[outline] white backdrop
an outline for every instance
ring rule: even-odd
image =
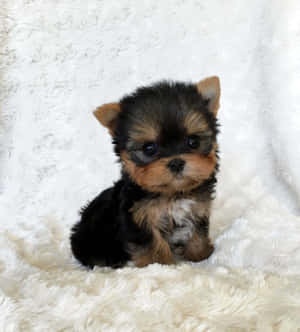
[[[162,79],[197,81],[209,75],[219,75],[221,82],[222,92],[219,116],[221,127],[220,141],[221,169],[212,224],[212,235],[216,242],[216,251],[209,263],[213,265],[248,267],[281,273],[300,273],[300,179],[299,175],[300,163],[300,6],[297,0],[211,1],[186,0],[142,1],[20,0],[2,1],[0,9],[1,32],[0,37],[0,222],[1,229],[21,237],[34,253],[43,245],[48,249],[44,259],[49,261],[62,260],[62,266],[72,260],[67,243],[69,228],[77,220],[79,208],[118,178],[119,168],[113,155],[109,135],[92,116],[92,110],[103,103],[117,100],[137,87]],[[61,256],[52,250],[54,240],[48,239],[49,220],[55,232],[60,232]],[[15,248],[9,255],[2,244],[3,255],[13,260]],[[5,272],[16,275],[16,267],[12,264]],[[3,233],[2,241],[13,241]]]
[[[219,176],[218,197],[223,206],[218,206],[217,213],[231,223],[234,217],[242,215],[252,201],[259,200],[261,188],[251,195],[247,191],[255,177],[265,192],[275,197],[279,205],[287,207],[291,213],[299,214],[300,190],[300,152],[299,143],[300,135],[299,80],[300,70],[300,7],[296,1],[225,1],[164,1],[159,3],[151,1],[86,1],[66,1],[10,1],[2,8],[1,105],[1,145],[0,202],[2,227],[13,227],[19,222],[39,225],[42,217],[55,217],[59,223],[71,224],[76,220],[78,209],[87,201],[118,178],[119,170],[112,152],[109,135],[92,116],[92,110],[103,103],[114,101],[138,86],[163,79],[196,81],[206,76],[216,74],[220,76],[222,87],[221,108],[219,112],[221,127],[220,143],[221,157],[221,172]],[[226,201],[241,199],[240,190],[247,192],[243,202],[226,211]]]

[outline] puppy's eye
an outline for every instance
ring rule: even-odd
[[[158,147],[157,149],[157,144],[153,142],[149,142],[151,143],[146,143],[144,144],[142,149],[143,149],[144,154],[148,156],[154,156],[156,154]]]
[[[187,144],[190,148],[195,149],[197,149],[198,148],[200,143],[199,141],[199,137],[195,135],[191,135],[193,136],[189,136],[187,139]]]

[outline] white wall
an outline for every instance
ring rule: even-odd
[[[254,178],[292,212],[299,213],[300,191],[299,169],[300,165],[300,120],[299,99],[300,67],[300,6],[297,1],[240,1],[236,0],[220,1],[170,1],[111,1],[49,0],[45,1],[11,0],[0,8],[2,52],[0,69],[1,87],[0,209],[5,217],[1,222],[10,225],[17,221],[39,223],[42,217],[51,215],[69,224],[75,221],[80,206],[118,178],[119,169],[115,162],[108,134],[94,119],[91,112],[98,105],[116,100],[138,86],[162,79],[197,81],[208,75],[220,75],[222,87],[222,96],[219,116],[222,132],[220,136],[221,169],[218,193],[219,207],[223,206],[226,213],[226,200],[238,190],[250,186]],[[243,204],[237,204],[230,212],[230,217],[237,217],[250,201],[246,196]]]

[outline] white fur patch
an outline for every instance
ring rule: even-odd
[[[193,200],[189,199],[179,199],[181,200],[177,200],[172,204],[171,213],[173,218],[176,225],[181,226],[186,223],[186,222],[188,218],[191,214],[191,206],[197,203]]]
[[[171,215],[173,219],[174,223],[174,230],[172,235],[170,236],[169,241],[171,244],[182,243],[186,243],[190,239],[193,234],[194,230],[194,225],[192,221],[192,217],[191,206],[196,203],[194,200],[186,199],[182,199],[180,200],[176,200],[173,204],[171,210]]]

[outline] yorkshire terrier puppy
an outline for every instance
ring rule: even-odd
[[[151,263],[172,264],[179,258],[197,262],[209,257],[213,251],[213,246],[209,238],[209,225],[210,209],[215,187],[218,162],[216,137],[218,132],[216,115],[219,107],[220,85],[218,77],[209,77],[196,84],[163,81],[148,87],[139,88],[133,93],[124,97],[117,103],[110,103],[97,108],[94,114],[101,124],[108,128],[113,140],[114,148],[122,167],[122,177],[112,187],[103,191],[81,211],[81,220],[73,226],[71,236],[71,247],[74,255],[82,264],[92,268],[94,265],[119,267],[132,259],[137,267],[144,267]]]

